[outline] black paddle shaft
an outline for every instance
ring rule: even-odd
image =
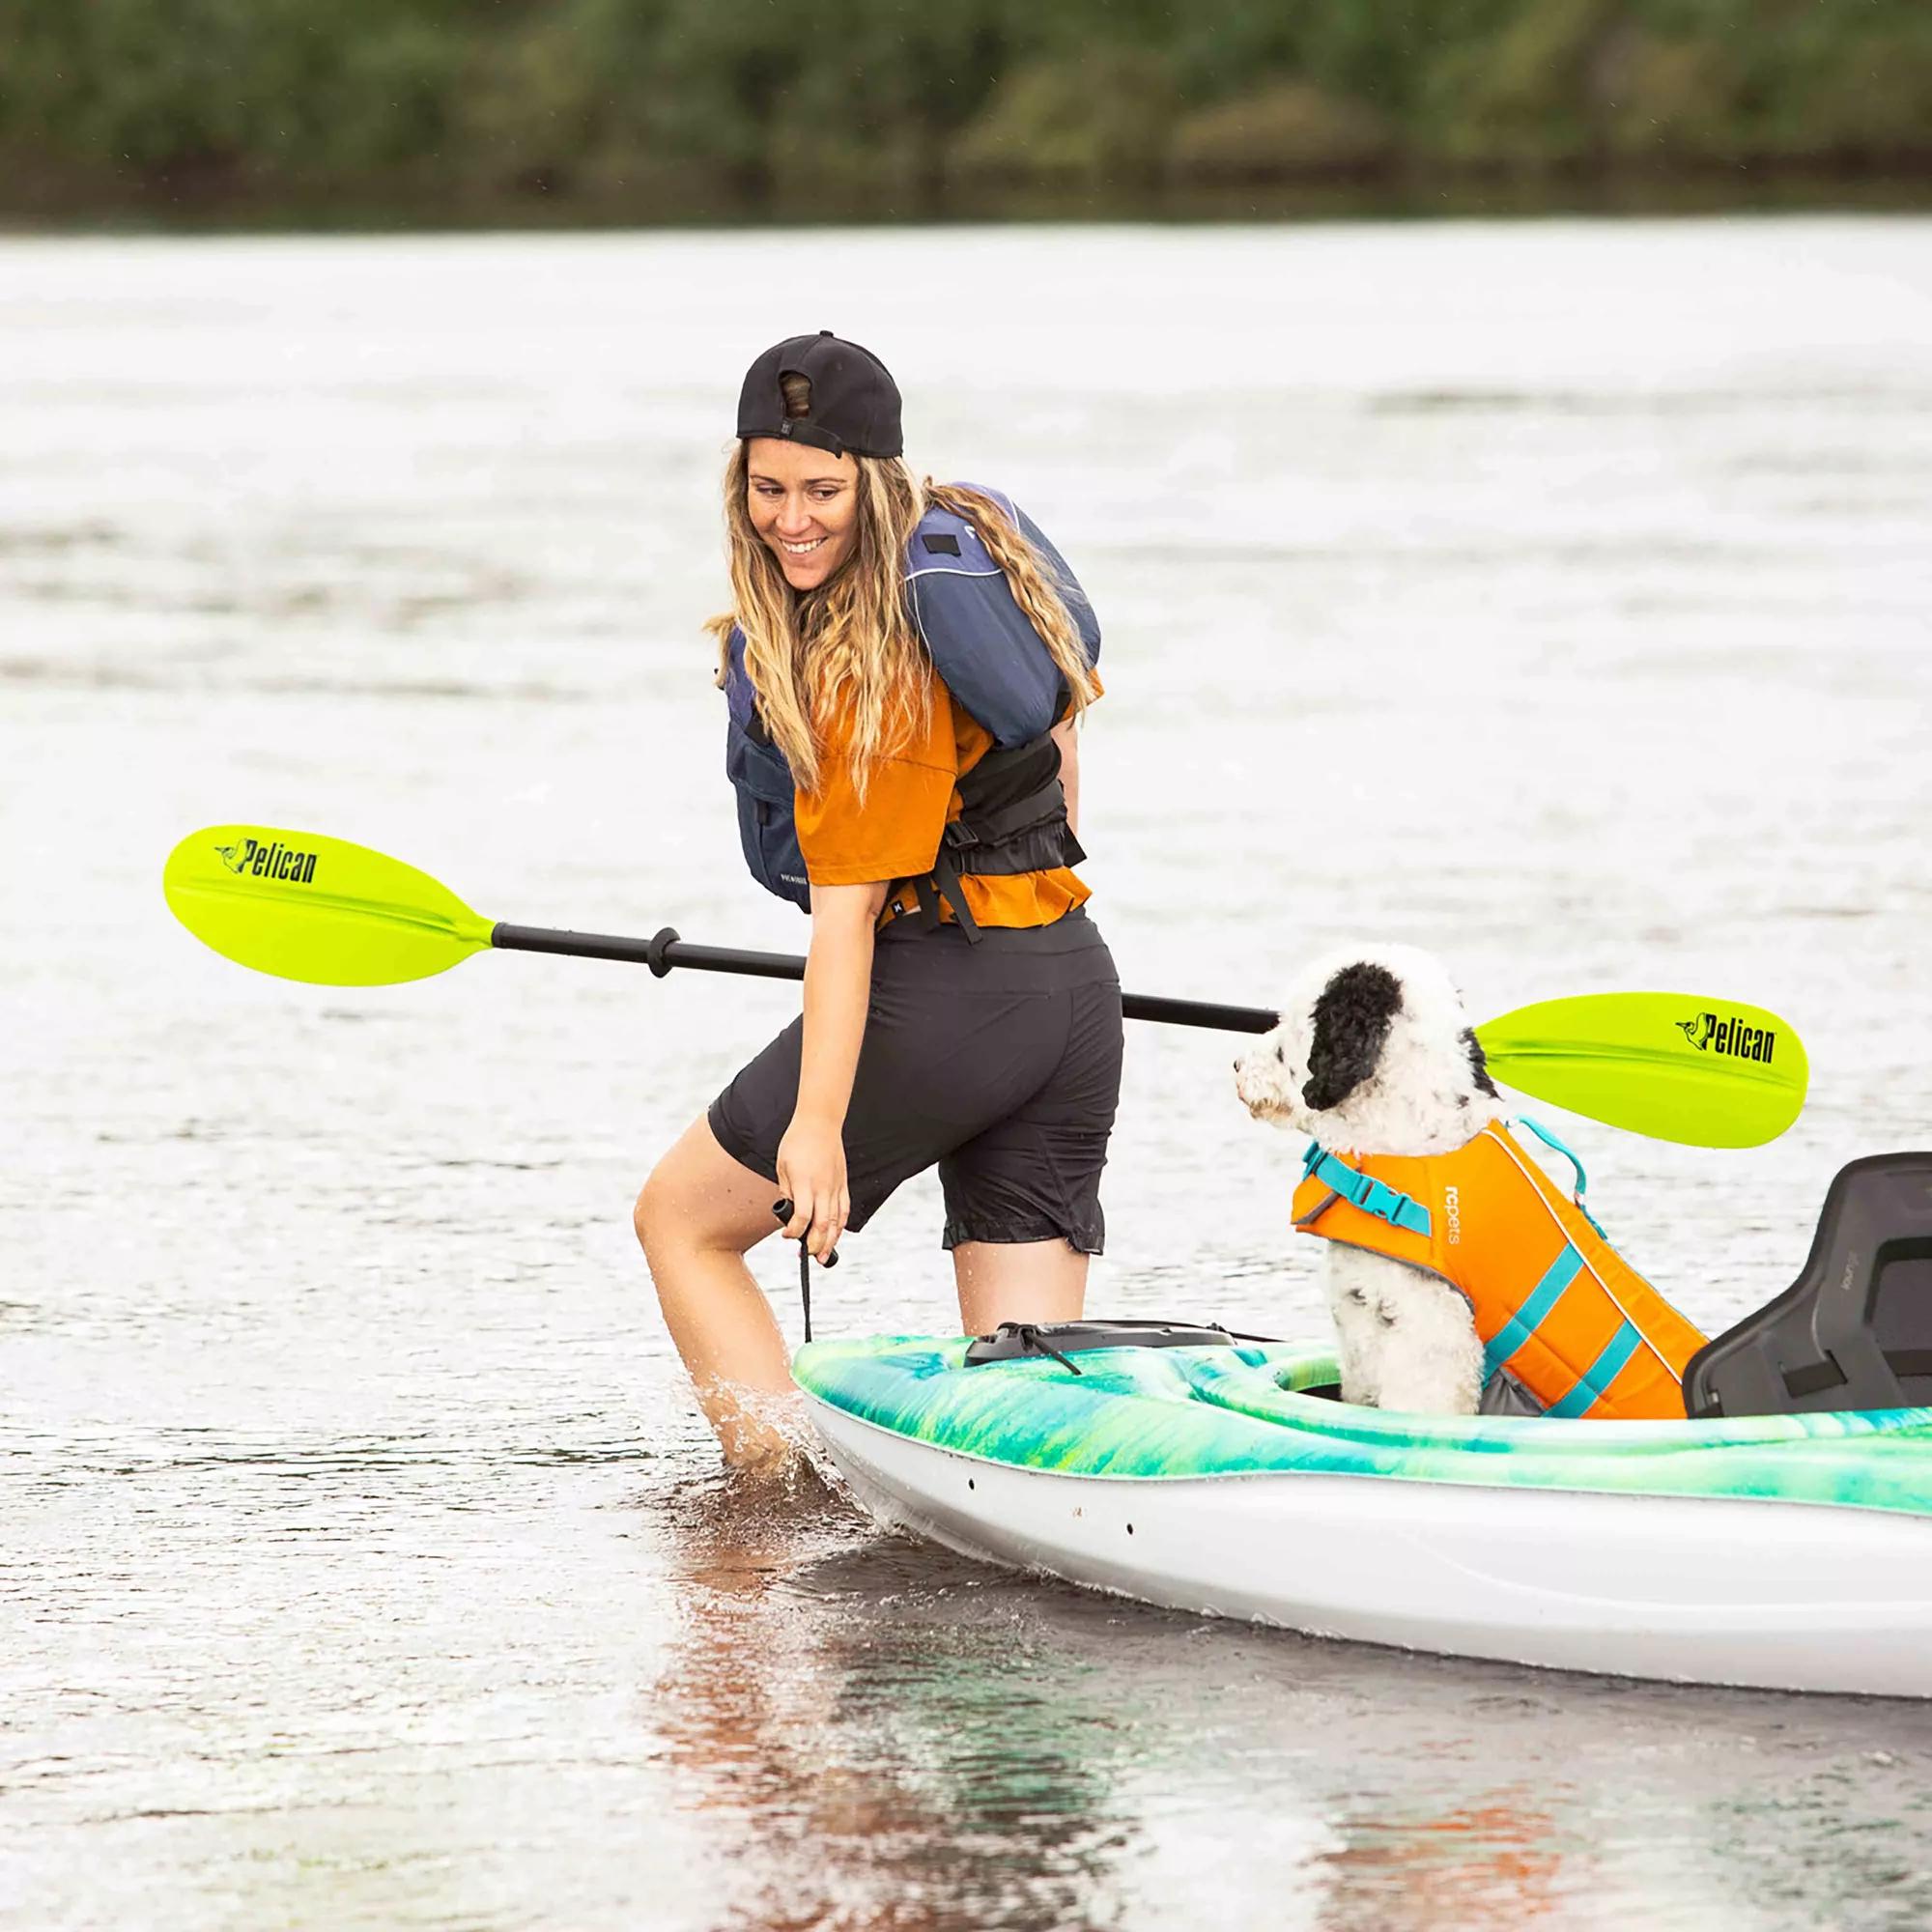
[[[803,980],[806,962],[802,956],[699,945],[682,940],[673,928],[666,927],[649,940],[498,923],[492,929],[493,948],[645,964],[660,979],[674,968],[797,981]],[[1278,1023],[1279,1014],[1265,1009],[1127,993],[1122,1000],[1124,1017],[1153,1022],[1249,1034],[1266,1033]]]

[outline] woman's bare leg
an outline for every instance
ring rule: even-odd
[[[987,1334],[1002,1321],[1050,1322],[1076,1320],[1082,1313],[1090,1258],[1056,1236],[1050,1239],[1021,1243],[967,1242],[953,1248],[952,1252],[963,1334]]]
[[[633,1220],[670,1332],[729,1465],[781,1467],[795,1454],[786,1437],[758,1412],[757,1396],[790,1391],[789,1354],[767,1299],[743,1261],[747,1250],[778,1230],[772,1211],[777,1186],[726,1153],[701,1116],[657,1164],[638,1198]]]

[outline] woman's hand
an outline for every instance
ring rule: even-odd
[[[822,1263],[843,1234],[850,1208],[845,1155],[839,1122],[799,1110],[794,1115],[777,1152],[778,1179],[782,1193],[792,1203],[792,1214],[782,1231],[785,1238],[805,1237],[810,1253]]]

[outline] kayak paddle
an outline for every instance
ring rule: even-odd
[[[209,827],[181,840],[166,862],[163,884],[169,907],[213,951],[256,970],[309,983],[370,986],[429,978],[491,948],[643,963],[661,978],[674,967],[781,980],[803,979],[802,956],[695,945],[667,927],[648,940],[517,925],[484,919],[430,875],[375,850],[325,836],[245,825]],[[1787,1129],[1802,1109],[1809,1074],[1804,1048],[1788,1024],[1761,1008],[1688,995],[1650,992],[1585,995],[1523,1007],[1475,1029],[1493,1079],[1562,1108],[1650,1137],[1701,1147],[1759,1146]],[[1242,1033],[1267,1033],[1280,1016],[1266,1009],[1129,994],[1122,1001],[1125,1017]]]

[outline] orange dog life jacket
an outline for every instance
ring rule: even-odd
[[[1484,1380],[1504,1370],[1549,1416],[1625,1419],[1684,1419],[1681,1379],[1686,1363],[1706,1339],[1618,1256],[1581,1204],[1581,1166],[1577,1200],[1568,1200],[1496,1119],[1457,1151],[1442,1155],[1342,1157],[1312,1146],[1292,1207],[1296,1230],[1391,1257],[1444,1279],[1469,1301],[1485,1352]]]

